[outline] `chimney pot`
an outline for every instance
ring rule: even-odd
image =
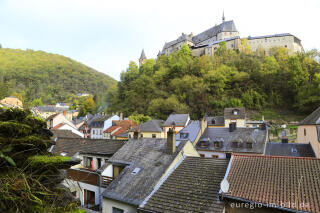
[[[134,137],[134,139],[138,139],[138,135],[139,135],[138,131],[134,131],[133,139]]]
[[[234,127],[233,123],[229,123],[229,132],[233,132],[234,131]]]
[[[169,154],[173,154],[175,152],[176,146],[176,135],[172,128],[170,128],[167,133],[167,146],[168,152]]]

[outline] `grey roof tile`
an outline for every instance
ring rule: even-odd
[[[265,155],[278,156],[282,156],[301,157],[315,157],[315,154],[312,148],[311,144],[307,144],[287,143],[282,143],[270,142],[266,144],[266,146]]]
[[[212,128],[207,128],[199,140],[196,146],[197,150],[207,150],[219,152],[243,153],[256,153],[263,154],[265,147],[267,139],[267,130],[262,130],[255,128],[243,128],[239,127],[235,130],[233,132],[229,132],[229,128],[221,127],[216,127]],[[234,140],[240,142],[240,148],[233,148],[233,144]],[[218,148],[215,147],[213,143],[217,141],[222,145]],[[247,148],[247,142],[252,143],[252,148]],[[201,145],[201,140],[206,142],[204,146]]]
[[[163,120],[153,119],[151,120],[141,124],[135,128],[134,127],[133,131],[135,130],[139,130],[141,132],[162,132],[163,130],[162,131],[162,126],[164,121]]]
[[[196,139],[200,131],[200,121],[196,120],[198,121],[190,121],[188,125],[186,127],[179,131],[179,132],[176,136],[176,141],[188,140],[193,143]]]
[[[219,196],[220,184],[225,175],[229,160],[223,159],[214,159],[191,157],[187,157],[173,172],[168,178],[150,198],[142,209],[143,210],[155,212],[223,212],[224,204],[218,197]]]
[[[298,124],[300,125],[306,125],[310,124],[308,125],[320,124],[320,107],[319,107],[309,115],[303,120]]]
[[[145,138],[141,138],[137,140],[130,140],[109,159],[109,162],[113,164],[123,164],[127,165],[122,171],[120,175],[107,187],[103,194],[104,197],[139,206],[143,201],[152,191],[154,187],[179,153],[185,145],[185,142],[181,142],[173,155],[168,154],[166,142],[166,139]],[[140,167],[140,171],[136,174],[132,174],[133,170]]]
[[[190,119],[189,114],[178,114],[172,113],[172,115],[171,113],[165,122],[164,122],[163,126],[172,126],[174,121],[175,126],[185,126],[189,120]]]

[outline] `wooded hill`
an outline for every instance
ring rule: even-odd
[[[110,111],[117,111],[121,110],[127,115],[134,113],[146,114],[153,117],[165,119],[170,112],[183,113],[190,113],[192,117],[197,119],[206,113],[210,115],[221,114],[225,107],[244,106],[248,109],[262,111],[268,109],[284,109],[298,113],[306,114],[311,112],[320,105],[320,75],[319,52],[315,50],[310,52],[292,55],[288,55],[287,48],[272,48],[270,56],[266,56],[263,50],[252,53],[249,47],[244,46],[241,51],[232,51],[227,49],[225,43],[221,43],[214,57],[206,55],[195,58],[186,44],[179,51],[169,56],[163,55],[156,59],[148,59],[140,68],[132,61],[126,71],[121,73],[121,80],[118,84],[117,91],[110,96],[111,103]]]
[[[94,95],[96,103],[99,105],[104,103],[108,90],[116,85],[116,80],[91,68],[62,55],[52,54],[40,51],[0,48],[0,98],[14,94],[21,96],[24,100],[24,104],[29,104],[34,100],[40,98],[44,104],[53,104],[57,102],[68,101],[72,95],[85,92]]]

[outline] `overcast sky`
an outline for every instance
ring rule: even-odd
[[[176,39],[183,32],[197,34],[221,22],[223,9],[227,20],[234,20],[237,29],[241,37],[273,34],[280,33],[290,33],[301,39],[303,45],[306,50],[314,48],[320,49],[320,0],[270,0],[266,1],[254,0],[225,0],[221,1],[211,0],[182,1],[174,0],[130,0],[126,1],[122,0],[0,0],[0,43],[3,47],[12,48],[42,50],[48,52],[64,55],[85,64],[118,80],[120,72],[126,68],[130,60],[137,62],[143,47],[148,58],[155,58],[159,50],[163,47],[164,43]]]

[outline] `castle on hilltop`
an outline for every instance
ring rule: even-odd
[[[225,21],[224,12],[222,18],[222,23],[211,28],[194,36],[192,32],[190,35],[184,33],[175,40],[168,42],[166,42],[162,50],[163,51],[159,51],[158,56],[163,55],[169,55],[174,52],[178,50],[185,44],[189,46],[192,51],[194,56],[198,57],[206,54],[212,56],[218,48],[221,42],[225,42],[227,47],[228,48],[234,50],[240,50],[241,41],[245,38],[240,38],[238,30],[237,30],[233,20]],[[304,50],[301,44],[301,40],[295,36],[289,33],[285,33],[283,34],[278,34],[261,36],[251,37],[252,36],[246,37],[247,43],[250,47],[252,52],[256,52],[260,49],[263,50],[266,55],[269,55],[270,48],[275,47],[284,47],[288,49],[289,54],[297,52],[303,52]],[[144,52],[143,53],[143,59],[146,59]]]

